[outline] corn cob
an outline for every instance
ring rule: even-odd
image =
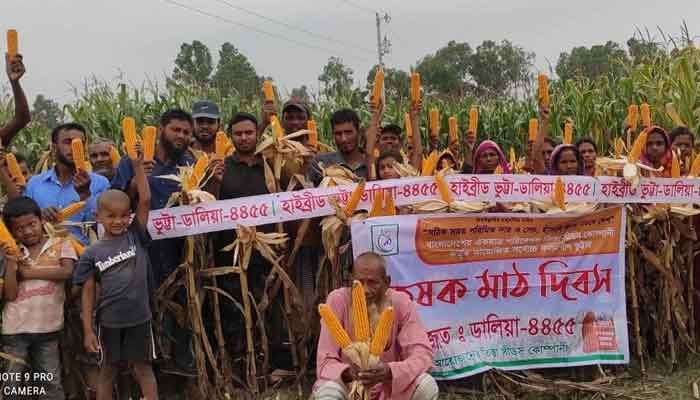
[[[476,107],[471,107],[471,108],[469,112],[469,131],[471,135],[476,136],[478,129],[478,123],[479,115],[478,108]]]
[[[413,129],[411,121],[411,118],[409,113],[405,113],[404,118],[404,129],[406,133],[407,140],[412,143],[413,133]]]
[[[263,84],[263,90],[266,103],[267,102],[274,102],[275,98],[273,86],[271,81],[267,80],[265,80]]]
[[[384,89],[384,79],[385,77],[384,72],[381,68],[377,70],[375,76],[373,90],[372,101],[376,108],[379,103],[381,99]]]
[[[439,110],[436,108],[431,108],[429,115],[430,137],[434,138],[438,137],[439,133],[440,126],[439,115]]]
[[[674,104],[672,103],[667,103],[665,106],[666,112],[668,116],[672,119],[673,123],[677,126],[683,126],[683,127],[687,126],[682,119],[679,114]]]
[[[452,116],[448,118],[449,132],[449,143],[453,143],[457,142],[458,138],[458,122],[456,117]]]
[[[118,150],[117,150],[116,146],[112,145],[110,145],[110,157],[112,162],[113,168],[117,168],[121,159],[121,157]]]
[[[421,100],[421,95],[420,90],[421,84],[420,73],[414,71],[411,76],[411,98],[414,106],[418,104]]]
[[[4,243],[10,246],[12,254],[18,254],[18,248],[15,240],[11,234],[2,220],[0,218],[0,243]]]
[[[351,294],[352,294],[352,320],[354,331],[354,338],[356,342],[368,342],[370,338],[370,332],[368,312],[364,288],[360,281],[355,280],[353,282]]]
[[[83,144],[83,140],[79,138],[74,138],[71,142],[71,146],[73,159],[75,167],[80,170],[88,171],[87,161],[85,157],[85,153]]]
[[[369,217],[374,217],[381,216],[382,214],[383,208],[382,210],[384,199],[384,195],[383,190],[379,190],[375,195],[369,214]]]
[[[540,74],[538,77],[538,96],[539,104],[544,107],[549,107],[550,103],[548,87],[548,77],[544,74]]]
[[[386,216],[392,216],[396,215],[396,208],[393,196],[391,190],[387,190],[387,192],[385,195],[385,203],[383,211],[383,215]]]
[[[311,119],[307,121],[307,130],[309,131],[308,140],[310,145],[314,147],[318,147],[318,136],[317,125],[315,121]]]
[[[614,145],[615,157],[618,158],[621,156],[624,150],[625,145],[623,139],[619,137],[618,136],[615,140]]]
[[[277,116],[273,115],[272,114],[270,122],[272,128],[273,136],[277,139],[281,139],[284,135],[284,130],[281,125]]]
[[[421,176],[432,176],[437,166],[438,156],[436,151],[433,151],[428,157],[423,160],[421,171]]]
[[[226,152],[229,145],[229,140],[227,137],[226,133],[222,131],[218,131],[216,135],[215,142],[215,157],[218,159],[222,159],[226,157]]]
[[[385,348],[392,330],[394,315],[394,311],[393,307],[388,307],[382,311],[370,344],[370,354],[379,357],[383,354]]]
[[[648,103],[643,103],[640,107],[640,112],[641,122],[643,127],[647,128],[651,126],[651,112],[650,107]]]
[[[138,157],[136,146],[137,141],[136,132],[135,120],[131,117],[125,117],[122,121],[122,126],[124,141],[126,149],[127,155],[132,159],[137,159]]]
[[[534,118],[529,120],[528,135],[528,140],[533,142],[536,140],[539,128],[539,124],[538,119]]]
[[[440,196],[443,201],[448,204],[452,203],[452,196],[448,186],[443,176],[437,174],[434,179],[435,179]]]
[[[86,201],[78,201],[80,202],[73,203],[59,211],[58,220],[59,222],[63,222],[84,208],[86,204]]]
[[[700,155],[698,155],[694,160],[691,166],[689,174],[690,177],[699,177],[700,175]]]
[[[629,150],[628,158],[631,163],[636,163],[639,159],[643,152],[646,145],[647,138],[648,134],[646,130],[640,133],[634,142],[630,151]]]
[[[322,321],[326,326],[329,332],[338,346],[343,349],[351,345],[351,341],[349,336],[331,309],[327,304],[319,304],[318,311]]]
[[[681,173],[680,170],[680,163],[678,158],[676,152],[672,152],[672,157],[671,174],[671,178],[680,178]]]
[[[573,142],[573,124],[571,123],[566,123],[565,126],[564,130],[563,143],[566,144],[572,144]]]
[[[204,175],[209,164],[209,158],[206,154],[202,154],[197,160],[192,168],[192,171],[188,179],[187,184],[185,190],[187,191],[195,189],[200,182]]]
[[[11,58],[18,54],[18,34],[16,30],[12,29],[11,29],[7,31],[7,52]]]
[[[354,213],[359,203],[364,192],[365,184],[366,184],[365,180],[361,180],[356,187],[353,192],[344,209],[346,217],[350,218]]]
[[[14,178],[17,184],[22,186],[26,184],[26,180],[23,174],[15,156],[13,153],[7,153],[5,157],[8,170],[11,177]]]
[[[142,133],[143,153],[143,159],[146,161],[153,161],[155,154],[157,128],[153,126],[145,126]]]
[[[633,104],[628,107],[627,124],[633,132],[637,130],[638,125],[639,121],[639,108],[638,106]]]
[[[85,246],[75,238],[72,236],[68,236],[68,240],[73,248],[78,257],[82,256],[85,250]]]
[[[515,169],[515,167],[517,163],[517,159],[515,151],[513,147],[511,146],[509,150],[509,164],[510,164],[512,169]]]
[[[554,187],[553,201],[556,206],[562,210],[566,210],[565,201],[565,192],[563,180],[559,177],[557,177]]]
[[[498,165],[494,170],[493,174],[496,175],[502,175],[504,172],[503,167],[502,169],[501,165]]]

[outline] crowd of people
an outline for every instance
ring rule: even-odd
[[[166,208],[172,195],[183,190],[178,182],[160,177],[178,174],[179,167],[191,165],[203,154],[213,155],[217,131],[226,131],[236,151],[224,159],[211,156],[207,189],[219,201],[269,193],[264,162],[256,147],[274,115],[278,115],[286,135],[305,129],[312,116],[308,105],[297,99],[290,99],[278,110],[270,100],[261,105],[261,117],[238,111],[226,124],[217,103],[205,100],[194,103],[190,112],[172,108],[160,116],[154,160],[145,160],[142,151],[113,163],[113,153],[118,146],[75,122],[62,123],[50,132],[52,165],[34,174],[26,156],[14,152],[24,178],[11,175],[4,157],[0,161],[0,180],[7,195],[1,218],[17,245],[5,240],[2,245],[2,351],[8,355],[6,372],[42,371],[51,374],[51,379],[28,382],[18,378],[3,380],[3,395],[8,398],[19,397],[29,389],[53,399],[65,398],[60,351],[68,324],[79,324],[84,349],[86,370],[88,393],[100,399],[111,399],[121,370],[128,370],[146,399],[158,399],[159,390],[155,373],[194,376],[191,329],[170,312],[158,316],[164,336],[157,338],[152,327],[157,313],[152,295],[183,261],[184,238],[151,240],[146,229],[149,211]],[[382,101],[372,101],[370,122],[364,127],[356,110],[340,109],[329,118],[336,151],[322,152],[304,135],[296,138],[310,153],[291,168],[317,187],[324,178],[324,168],[334,164],[365,180],[402,178],[410,170],[420,171],[425,153],[438,152],[440,167],[474,174],[517,173],[595,176],[598,151],[595,141],[585,136],[574,143],[560,143],[548,134],[549,111],[545,105],[539,109],[539,131],[527,146],[527,152],[516,172],[499,145],[489,139],[478,142],[476,133],[468,131],[441,150],[435,136],[424,145],[420,130],[421,103],[414,103],[410,111],[411,132],[395,124],[383,125]],[[432,350],[414,304],[404,295],[389,288],[390,279],[381,256],[368,252],[345,266],[349,276],[365,285],[368,303],[380,310],[392,304],[397,316],[388,346],[378,365],[369,370],[356,370],[322,326],[316,352],[317,380],[313,395],[319,399],[345,399],[351,382],[360,381],[378,395],[395,399],[437,399],[438,387],[428,373],[432,363]],[[641,161],[662,177],[669,173],[674,150],[686,170],[695,144],[693,132],[680,126],[668,134],[663,128],[650,125]],[[15,105],[14,117],[0,129],[1,144],[7,149],[30,120],[29,108],[20,81],[25,71],[22,56],[5,57]],[[304,240],[294,278],[300,290],[312,290],[318,265],[320,243],[318,232],[310,232]],[[268,329],[273,368],[291,369],[284,356],[290,348],[279,312],[273,307],[266,317],[273,329]],[[232,352],[242,352],[242,317],[234,304],[222,303],[219,310],[224,317],[224,335]],[[259,255],[252,257],[248,270],[249,289],[254,298],[261,298],[270,265]],[[347,328],[349,289],[336,289],[325,300]],[[87,146],[91,172],[76,167],[72,145],[77,139]],[[235,230],[210,234],[214,249],[221,249],[235,240]],[[233,252],[216,251],[212,266],[230,266]],[[241,292],[237,278],[219,279],[220,287],[231,293]],[[80,307],[80,321],[70,320],[64,310]],[[61,211],[78,202],[83,207],[66,218]],[[62,225],[69,235],[60,235],[46,227]],[[273,226],[260,226],[260,231],[272,231]]]

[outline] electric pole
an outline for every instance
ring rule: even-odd
[[[388,13],[384,13],[383,17],[379,12],[375,13],[376,18],[377,40],[378,62],[379,66],[382,68],[384,67],[383,56],[390,52],[391,44],[385,35],[382,40],[381,27],[382,21],[385,23],[389,23],[391,19]]]

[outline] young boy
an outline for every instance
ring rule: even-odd
[[[130,160],[133,166],[138,196],[136,211],[132,223],[129,197],[126,193],[116,190],[107,190],[98,198],[96,219],[105,229],[104,238],[88,248],[79,260],[74,277],[74,283],[82,285],[82,315],[85,347],[89,353],[98,353],[101,361],[97,390],[97,400],[111,399],[114,380],[123,364],[129,364],[140,387],[143,397],[149,400],[157,399],[157,386],[151,363],[154,357],[154,350],[148,280],[150,263],[146,246],[150,240],[146,228],[150,206],[150,190],[144,170],[144,162],[142,156]],[[98,332],[93,330],[93,315],[96,292],[96,282],[101,283],[96,316]]]
[[[69,240],[57,238],[50,239],[44,234],[41,210],[35,201],[26,197],[18,197],[9,201],[4,207],[3,220],[18,244],[18,251],[14,252],[6,245],[2,246],[5,262],[3,297],[5,301],[2,317],[2,338],[4,351],[14,357],[25,361],[28,365],[11,361],[7,372],[20,374],[7,376],[14,378],[4,380],[2,393],[11,399],[26,394],[36,395],[40,398],[61,399],[65,398],[62,386],[59,346],[59,335],[64,323],[65,280],[71,277],[77,256]],[[27,380],[24,373],[28,367],[33,373],[29,376],[37,378]]]

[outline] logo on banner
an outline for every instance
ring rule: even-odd
[[[382,225],[371,225],[371,235],[372,251],[383,256],[389,256],[399,254],[399,242],[398,238],[399,228],[399,224],[384,224]]]

